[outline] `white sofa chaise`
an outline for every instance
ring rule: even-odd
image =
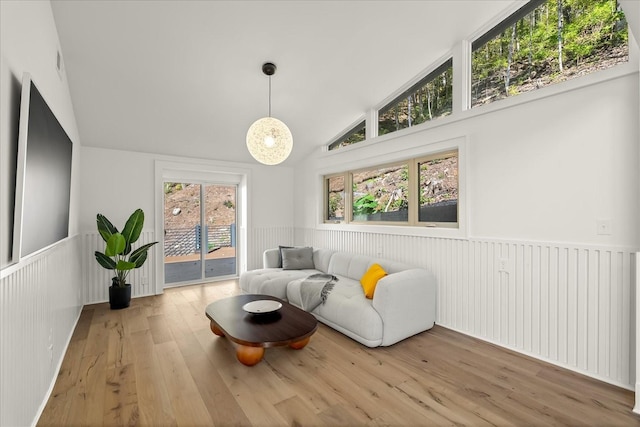
[[[263,254],[263,268],[242,273],[239,280],[241,291],[245,293],[272,295],[287,301],[293,305],[302,308],[301,286],[307,277],[316,273],[334,274],[338,280],[325,301],[311,312],[318,320],[368,347],[387,346],[431,328],[435,324],[436,306],[436,285],[434,276],[423,269],[411,267],[402,263],[355,254],[324,249],[314,249],[312,253],[313,265],[304,265],[313,268],[293,269],[282,269],[279,249],[268,249]],[[387,274],[377,282],[372,299],[366,298],[360,279],[374,263],[379,264]]]

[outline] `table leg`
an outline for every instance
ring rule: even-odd
[[[215,334],[219,336],[224,337],[225,335],[219,327],[212,321],[211,320],[210,325],[211,331]]]
[[[310,337],[308,337],[304,339],[290,344],[290,347],[297,350],[304,348],[309,342],[310,341]]]
[[[258,363],[262,360],[265,350],[264,348],[260,347],[249,347],[251,346],[238,345],[236,352],[237,359],[242,363],[247,366],[252,366]]]

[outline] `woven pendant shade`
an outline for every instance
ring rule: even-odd
[[[248,130],[246,138],[246,142],[248,150],[255,160],[266,165],[275,165],[280,163],[287,159],[293,148],[293,140],[292,135],[288,127],[281,121],[271,116],[271,76],[276,72],[276,66],[272,63],[268,62],[263,64],[262,69],[263,73],[269,77],[269,115],[258,120],[253,123]]]
[[[293,140],[292,135],[288,127],[281,121],[273,117],[264,117],[254,122],[250,127],[247,133],[246,141],[247,147],[251,155],[259,162],[268,165],[275,165],[281,163],[288,157],[292,150],[293,146]]]

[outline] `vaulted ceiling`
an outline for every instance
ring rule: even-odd
[[[465,38],[517,1],[452,0],[394,1],[136,1],[103,1],[53,0],[52,5],[82,145],[190,157],[246,162],[253,162],[245,146],[246,132],[251,123],[268,114],[268,79],[260,69],[266,60],[276,63],[278,70],[272,78],[272,115],[287,123],[294,137],[294,150],[284,165],[289,166],[327,143],[398,89],[452,49],[458,40]]]

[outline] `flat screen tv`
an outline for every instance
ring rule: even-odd
[[[22,85],[18,140],[18,153],[17,157],[13,247],[12,259],[15,263],[21,258],[39,251],[68,237],[71,184],[72,154],[73,143],[34,84],[29,73],[24,73]]]

